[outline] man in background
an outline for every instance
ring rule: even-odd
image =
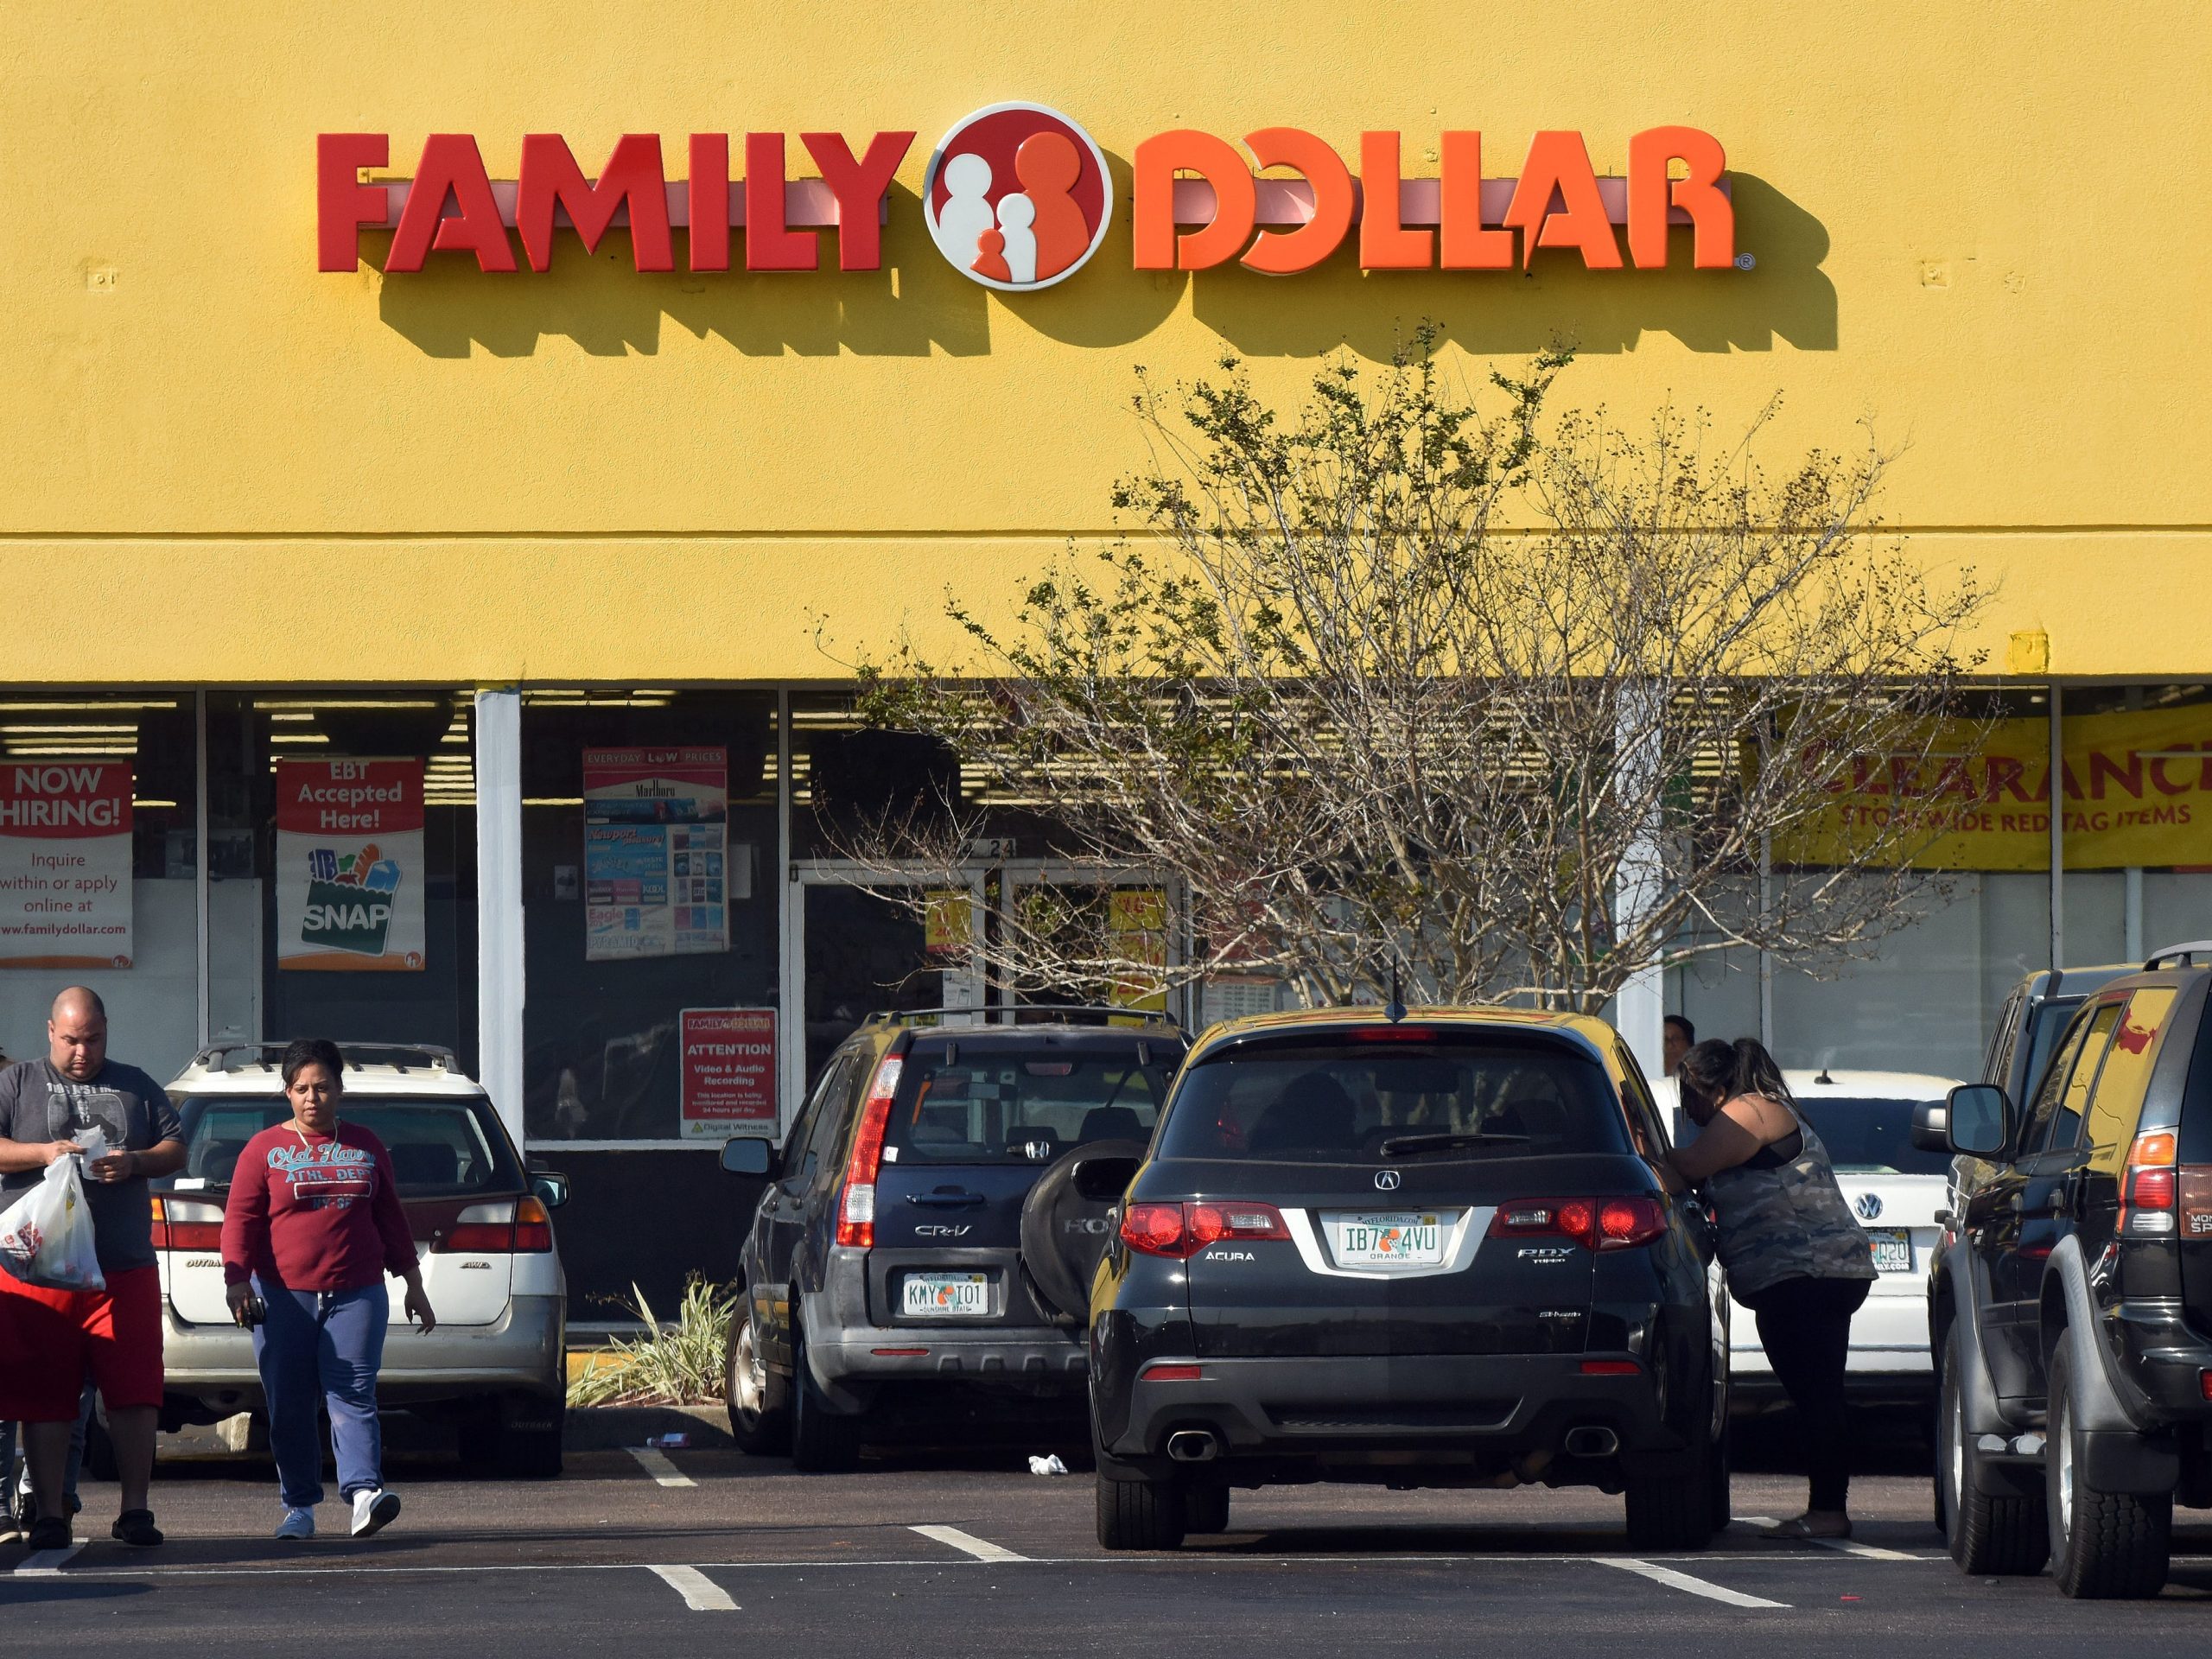
[[[1669,1014],[1664,1017],[1662,1055],[1665,1075],[1674,1077],[1683,1058],[1696,1043],[1694,1026],[1685,1015]]]
[[[148,1547],[163,1541],[148,1503],[156,1433],[163,1387],[161,1306],[148,1179],[175,1173],[186,1157],[180,1121],[163,1089],[143,1070],[108,1059],[106,1012],[97,993],[73,986],[56,997],[48,1024],[48,1053],[0,1071],[0,1192],[19,1192],[35,1184],[54,1161],[84,1152],[80,1138],[98,1129],[108,1149],[87,1162],[86,1192],[105,1288],[98,1292],[54,1291],[0,1274],[0,1417],[21,1421],[36,1510],[27,1539],[32,1551],[67,1548],[73,1541],[64,1489],[71,1436],[88,1370],[105,1401],[124,1498],[111,1535],[126,1543]]]

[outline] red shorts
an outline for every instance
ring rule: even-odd
[[[108,1408],[161,1406],[163,1395],[162,1325],[158,1268],[149,1266],[108,1273],[104,1292],[71,1292],[33,1287],[0,1272],[0,1421],[63,1421],[76,1418],[84,1378],[90,1372]]]

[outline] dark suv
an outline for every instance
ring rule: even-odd
[[[1260,1017],[1211,1030],[1185,1062],[1147,1160],[1078,1160],[1077,1185],[1125,1194],[1090,1301],[1091,1408],[1098,1457],[1097,1537],[1110,1549],[1175,1548],[1188,1532],[1224,1529],[1231,1488],[1322,1479],[1416,1486],[1591,1485],[1625,1495],[1629,1530],[1638,1548],[1696,1549],[1728,1521],[1726,1305],[1702,1211],[1662,1185],[1663,1129],[1636,1063],[1612,1029],[1594,1019],[1459,1008],[1389,1015],[1370,1007]]]
[[[1955,1193],[1930,1280],[1931,1348],[1940,1367],[1936,1510],[1958,1565],[1973,1573],[2033,1573],[2051,1560],[2062,1590],[2076,1597],[2154,1595],[2167,1578],[2172,1506],[2212,1503],[2212,1038],[2205,1011],[2212,945],[2163,951],[2139,971],[2101,983],[2073,1013],[2024,1104],[1993,1082],[1953,1090],[1941,1124],[1925,1109],[1916,1141],[1954,1151]]]
[[[741,1256],[745,1293],[730,1332],[726,1390],[732,1435],[748,1453],[788,1452],[804,1471],[849,1468],[861,1442],[936,1435],[964,1421],[1008,1422],[1029,1408],[1080,1405],[1088,1367],[1080,1338],[1090,1274],[1105,1247],[1107,1199],[1089,1200],[1072,1190],[1072,1173],[1085,1152],[1141,1154],[1186,1043],[1167,1020],[1116,1009],[1018,1009],[981,1016],[945,1012],[875,1015],[854,1033],[826,1063],[779,1153],[758,1139],[728,1143],[724,1167],[770,1176]]]

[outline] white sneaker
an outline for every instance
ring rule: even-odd
[[[274,1534],[276,1539],[286,1541],[306,1541],[314,1538],[315,1531],[315,1516],[312,1509],[294,1508],[287,1510],[284,1518]]]
[[[352,1535],[357,1537],[371,1535],[388,1524],[401,1512],[401,1500],[397,1494],[379,1488],[357,1492],[353,1502]]]

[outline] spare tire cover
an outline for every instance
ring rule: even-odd
[[[1119,1198],[1088,1199],[1077,1188],[1075,1175],[1084,1163],[1102,1159],[1142,1160],[1147,1149],[1142,1142],[1116,1139],[1084,1144],[1067,1152],[1040,1175],[1026,1199],[1020,1219],[1021,1259],[1056,1324],[1077,1328],[1087,1320],[1091,1281],[1109,1242],[1108,1216]]]

